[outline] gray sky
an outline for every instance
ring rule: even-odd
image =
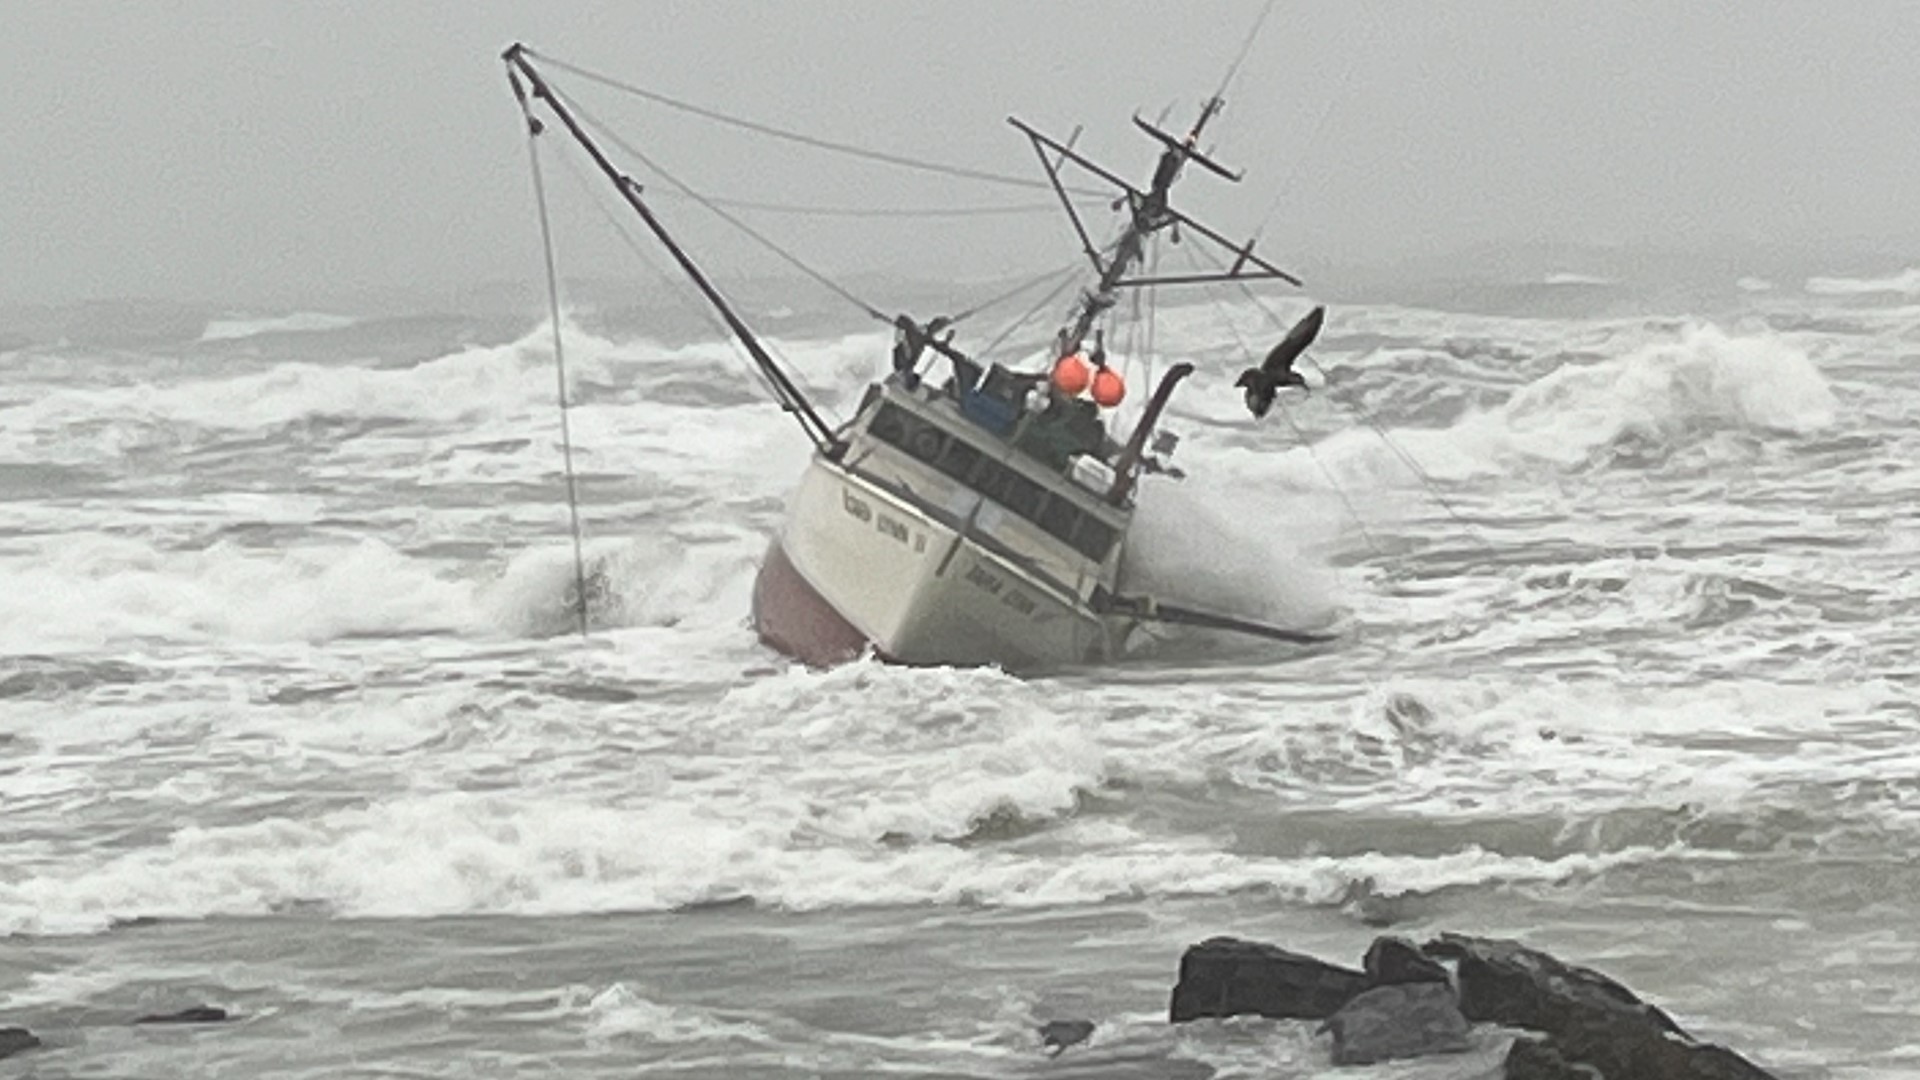
[[[638,84],[772,123],[996,171],[1038,176],[1032,152],[1003,119],[1013,112],[1061,135],[1084,122],[1083,148],[1136,180],[1151,171],[1152,147],[1126,124],[1134,109],[1184,127],[1223,74],[1265,0],[1174,3],[994,0],[748,3],[282,2],[0,2],[0,267],[0,303],[129,297],[288,302],[360,288],[445,287],[537,275],[537,243],[524,144],[496,54],[513,39]],[[1675,3],[1671,0],[1464,0],[1458,3],[1279,1],[1216,122],[1217,154],[1249,175],[1237,188],[1194,173],[1176,193],[1181,205],[1230,234],[1252,231],[1281,193],[1261,246],[1272,257],[1375,263],[1469,246],[1539,240],[1596,243],[1861,240],[1895,251],[1920,239],[1920,4],[1901,1]],[[749,198],[886,205],[1034,203],[1045,194],[975,187],[882,170],[701,126],[559,75],[556,82],[710,193]],[[1065,221],[1044,215],[906,225],[755,217],[755,224],[833,266],[979,275],[1064,264],[1075,252]],[[563,263],[577,274],[631,270],[572,177],[556,167],[548,177],[562,214]],[[661,202],[725,274],[776,269],[687,204]]]

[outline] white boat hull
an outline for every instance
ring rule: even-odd
[[[1050,668],[1108,659],[1118,652],[1131,625],[1125,620],[1106,620],[1089,610],[1079,589],[1092,584],[1053,581],[970,526],[983,511],[978,500],[951,513],[926,511],[878,482],[816,457],[796,489],[783,534],[770,551],[756,583],[753,618],[763,641],[808,663],[832,665],[869,648],[884,659],[905,664],[997,665],[1010,669]]]

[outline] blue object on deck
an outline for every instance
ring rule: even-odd
[[[967,391],[962,394],[960,404],[962,414],[982,427],[996,434],[1004,436],[1010,433],[1018,416],[1017,404],[976,391]]]

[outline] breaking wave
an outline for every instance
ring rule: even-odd
[[[1618,283],[1613,279],[1575,272],[1555,272],[1545,275],[1543,283],[1550,286],[1579,286],[1598,287],[1614,285]]]
[[[544,322],[509,343],[471,346],[427,361],[399,367],[353,363],[289,362],[235,376],[180,380],[161,385],[66,384],[28,401],[8,404],[5,432],[45,435],[71,431],[77,438],[111,424],[166,428],[177,443],[179,426],[202,430],[271,432],[320,419],[460,425],[495,424],[523,434],[530,421],[546,422],[556,403],[551,330]],[[644,338],[616,341],[585,330],[568,320],[561,331],[569,369],[569,399],[577,405],[624,404],[769,407],[769,401],[732,345],[714,340],[669,348]],[[880,336],[863,334],[823,341],[770,342],[770,347],[790,357],[799,382],[829,406],[871,374],[885,350]]]
[[[1130,898],[1266,891],[1306,904],[1337,904],[1364,878],[1382,896],[1496,882],[1556,881],[1663,856],[1641,849],[1549,859],[1503,855],[1473,847],[1439,856],[1368,854],[1282,858],[1241,856],[1186,843],[1149,843],[1086,851],[1067,862],[1043,853],[942,844],[903,847],[796,846],[777,820],[743,823],[667,802],[624,808],[517,791],[500,794],[450,792],[397,798],[359,809],[220,828],[182,827],[166,843],[84,864],[49,867],[24,880],[0,883],[0,933],[91,933],[127,918],[257,915],[300,906],[348,917],[429,917],[468,914],[552,915],[614,911],[663,911],[740,898],[795,911],[924,903],[1030,907]]]
[[[265,644],[441,634],[489,637],[541,637],[571,632],[575,627],[573,553],[563,544],[530,549],[508,559],[496,576],[477,576],[371,538],[347,545],[258,550],[223,542],[197,550],[161,551],[137,540],[96,537],[64,543],[0,594],[0,651],[18,654],[145,642]],[[594,628],[686,625],[735,626],[746,609],[746,595],[764,540],[744,530],[690,541],[662,534],[630,541],[598,540],[588,548],[590,616]],[[4,681],[10,693],[37,694],[58,688],[67,675],[24,672]]]
[[[1846,296],[1859,296],[1879,294],[1897,294],[1920,297],[1920,266],[1895,274],[1880,278],[1814,277],[1807,280],[1805,286],[1807,292],[1819,295]]]
[[[1449,427],[1392,429],[1388,434],[1427,474],[1450,480],[1498,474],[1535,462],[1566,468],[1663,458],[1715,432],[1742,431],[1762,435],[1805,436],[1833,425],[1839,406],[1826,380],[1804,350],[1783,338],[1770,335],[1731,335],[1717,326],[1702,324],[1685,329],[1676,339],[1643,345],[1619,357],[1590,363],[1567,362],[1520,388],[1495,407],[1471,409]],[[1327,439],[1315,450],[1349,483],[1407,485],[1413,479],[1407,466],[1369,430],[1348,430]]]
[[[313,333],[347,328],[361,321],[358,317],[312,312],[299,312],[283,316],[271,317],[240,317],[209,321],[200,338],[202,342],[237,340],[272,333]]]
[[[737,623],[747,607],[751,583],[765,545],[760,534],[741,531],[730,536],[710,537],[696,543],[658,533],[631,540],[595,540],[583,549],[589,626],[600,629],[635,626],[671,627],[695,623],[716,625]],[[492,627],[517,635],[544,637],[574,632],[578,625],[576,572],[570,547],[534,548],[515,557],[480,600]]]
[[[1340,523],[1332,507],[1320,505],[1311,494],[1222,489],[1192,479],[1175,484],[1148,478],[1143,484],[1123,555],[1121,586],[1125,591],[1303,630],[1326,626],[1336,615],[1337,582],[1329,568],[1310,554],[1313,545],[1336,536]]]

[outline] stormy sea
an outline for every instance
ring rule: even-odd
[[[1783,1077],[1920,1077],[1920,275],[1822,266],[1684,291],[1632,289],[1577,267],[1495,290],[1333,299],[1301,393],[1255,424],[1230,383],[1284,328],[1244,298],[1161,297],[1151,356],[1116,345],[1134,399],[1173,360],[1198,365],[1167,414],[1184,477],[1145,480],[1127,573],[1160,596],[1341,636],[1309,650],[1217,637],[1168,637],[1119,665],[1018,676],[992,670],[797,667],[759,645],[747,621],[751,582],[809,447],[733,348],[697,317],[576,303],[563,319],[592,632],[578,635],[550,329],[539,304],[269,310],[129,304],[40,309],[0,326],[0,1026],[30,1029],[44,1046],[0,1061],[0,1077],[1316,1077],[1338,1075],[1313,1024],[1248,1018],[1169,1025],[1168,996],[1184,948],[1218,934],[1268,941],[1351,966],[1378,933],[1510,936],[1601,971]],[[771,298],[746,309],[830,417],[844,421],[888,360],[887,331]],[[1372,1076],[1496,1076],[1500,1046],[1374,1070]],[[1048,1057],[1036,1024],[1091,1020],[1087,1043]],[[205,1006],[229,1012],[223,1024],[140,1026],[134,1017]],[[1312,302],[1277,292],[1267,303],[1285,325]]]

